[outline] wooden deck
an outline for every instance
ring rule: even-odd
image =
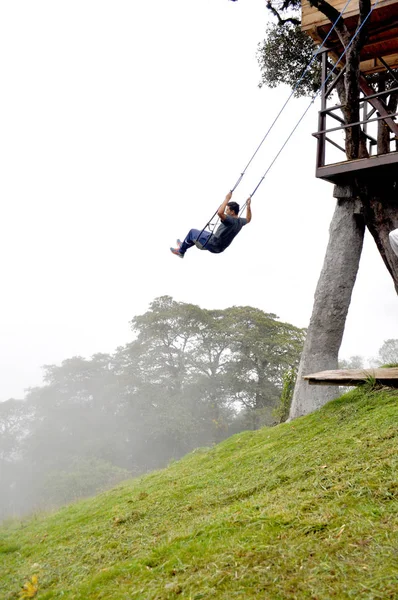
[[[384,178],[389,176],[389,174],[396,176],[398,165],[398,152],[393,152],[386,154],[372,156],[368,158],[340,162],[316,168],[316,177],[337,184],[343,184],[347,181],[352,181],[352,176],[360,174],[366,177],[375,177]]]
[[[392,368],[375,368],[363,369],[329,370],[307,375],[303,377],[311,385],[326,385],[349,386],[355,386],[363,384],[370,378],[374,378],[380,384],[390,387],[398,388],[398,367]]]

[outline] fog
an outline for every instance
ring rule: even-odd
[[[4,518],[56,507],[99,492],[124,479],[158,468],[198,447],[210,446],[238,431],[278,423],[283,416],[278,410],[284,378],[295,373],[303,343],[304,332],[256,309],[245,307],[208,311],[194,305],[176,302],[171,297],[161,297],[152,302],[148,311],[132,320],[132,340],[109,354],[96,354],[89,359],[74,357],[44,368],[44,385],[29,390],[25,400],[10,400],[0,404],[0,516]]]

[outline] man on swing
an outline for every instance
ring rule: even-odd
[[[224,201],[218,210],[217,214],[221,221],[219,226],[214,234],[210,232],[191,229],[182,243],[178,239],[176,248],[170,248],[171,252],[181,258],[183,258],[187,250],[196,244],[200,248],[207,250],[212,253],[221,253],[229,246],[237,234],[239,233],[243,226],[250,222],[252,217],[251,208],[251,198],[249,197],[247,201],[246,218],[239,218],[239,205],[235,202],[231,202],[232,194],[232,190],[226,196]]]

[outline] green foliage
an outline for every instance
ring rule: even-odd
[[[259,44],[257,57],[262,77],[260,87],[264,85],[273,89],[282,83],[294,88],[313,56],[315,46],[311,38],[302,32],[299,25],[295,25],[291,23],[286,23],[282,26],[275,24],[269,24],[266,30],[266,37],[263,42]],[[304,96],[311,96],[320,88],[320,62],[315,60],[309,68],[300,84],[293,94],[297,97]]]
[[[152,392],[159,388],[158,407],[164,402],[164,389],[168,390],[167,403],[172,398],[182,418],[188,409],[190,418],[197,413],[199,407],[205,408],[214,428],[214,441],[219,440],[219,435],[231,422],[232,406],[239,404],[245,409],[257,412],[267,407],[274,407],[279,398],[283,374],[290,366],[297,365],[302,348],[304,337],[303,330],[277,320],[277,316],[249,307],[234,307],[223,310],[203,310],[196,306],[176,302],[168,297],[162,297],[152,303],[148,312],[132,321],[134,331],[138,334],[137,340],[126,351],[139,352],[139,360],[134,361],[135,368],[139,365],[141,373]],[[204,416],[203,409],[198,415],[202,424]],[[194,428],[196,432],[201,424],[196,422]],[[212,441],[204,438],[201,444]],[[187,429],[190,439],[193,432]]]
[[[274,409],[273,414],[279,424],[287,420],[289,415],[295,385],[297,377],[297,368],[292,367],[286,371],[284,375],[282,392],[278,406]]]
[[[24,584],[34,573],[40,583],[38,597],[94,600],[105,598],[112,600],[170,600],[174,598],[246,598],[348,600],[356,597],[369,599],[397,597],[396,550],[398,542],[398,490],[396,476],[398,464],[398,392],[389,390],[376,391],[356,390],[308,416],[272,428],[240,433],[210,449],[194,452],[164,470],[127,482],[95,498],[72,505],[54,514],[8,524],[0,530],[0,548],[7,548],[7,554],[0,554],[1,596],[5,600],[15,599]]]

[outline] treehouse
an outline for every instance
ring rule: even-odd
[[[370,178],[396,176],[398,168],[398,128],[397,117],[398,73],[393,71],[398,68],[398,0],[371,0],[373,9],[366,24],[367,30],[366,40],[360,52],[360,119],[355,122],[347,123],[343,116],[342,105],[330,103],[337,99],[332,93],[335,89],[339,79],[344,76],[345,64],[344,49],[329,19],[317,9],[311,6],[307,0],[302,0],[302,30],[318,44],[322,43],[329,33],[325,49],[320,53],[322,64],[322,77],[321,108],[318,121],[318,131],[313,134],[317,139],[316,177],[338,184],[350,183],[353,177]],[[348,128],[360,127],[366,157],[348,161],[345,154],[345,134]],[[352,0],[345,9],[342,17],[350,34],[354,35],[357,27],[359,14],[358,0]],[[330,4],[339,12],[343,11],[347,0],[329,0]],[[335,68],[333,78],[329,77]],[[381,131],[383,135],[383,143],[381,143]]]

